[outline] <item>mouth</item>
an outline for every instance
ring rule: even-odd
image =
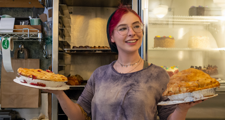
[[[128,43],[134,43],[138,41],[139,40],[129,40],[124,42]]]

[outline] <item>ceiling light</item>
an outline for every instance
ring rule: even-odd
[[[159,5],[159,6],[153,9],[153,13],[159,18],[163,18],[168,12],[168,6],[166,5]]]

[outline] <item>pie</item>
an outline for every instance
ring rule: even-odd
[[[38,79],[50,81],[65,82],[67,82],[67,77],[63,76],[65,75],[55,74],[49,70],[44,71],[41,69],[31,69],[23,68],[19,68],[18,71],[19,74],[21,75],[35,79]]]
[[[49,70],[43,71],[45,70],[39,69],[30,69],[24,68],[20,68],[17,70],[20,76],[15,79],[19,80],[22,84],[23,83],[36,86],[45,87],[61,87],[65,85],[68,80],[66,79],[68,78],[63,75],[57,74],[56,74],[52,72]]]
[[[207,74],[200,70],[194,69],[195,68],[190,68],[185,70],[184,70],[176,74],[171,77],[169,82],[167,85],[167,89],[164,91],[163,96],[168,96],[180,94],[185,93],[191,93],[191,92],[203,90],[211,88],[215,88],[220,86],[220,84],[216,79],[212,78]]]

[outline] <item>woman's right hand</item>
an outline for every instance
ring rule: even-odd
[[[65,92],[61,90],[54,90],[42,89],[44,92],[52,93],[56,95],[57,96]]]

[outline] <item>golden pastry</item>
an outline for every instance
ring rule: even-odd
[[[216,79],[212,78],[207,74],[200,70],[194,69],[195,68],[191,68],[184,70],[176,74],[171,77],[169,82],[167,85],[167,89],[164,91],[163,96],[169,96],[184,93],[196,91],[206,89],[218,87],[220,86],[220,84]]]
[[[17,70],[19,74],[24,76],[29,77],[33,79],[37,79],[49,81],[63,82],[67,82],[68,81],[67,77],[63,76],[65,75],[56,74],[52,72],[49,70],[44,71],[41,69],[32,69],[22,68],[18,68],[18,70]]]

